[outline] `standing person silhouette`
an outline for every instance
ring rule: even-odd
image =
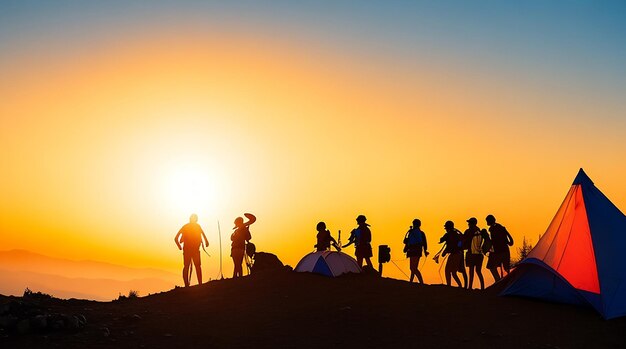
[[[404,240],[406,256],[410,259],[410,269],[411,273],[409,282],[413,282],[414,277],[417,277],[419,283],[424,284],[421,273],[418,268],[420,259],[423,251],[426,257],[429,255],[425,233],[420,229],[421,225],[421,221],[418,219],[414,219],[412,227],[409,230]]]
[[[252,238],[249,230],[249,226],[256,221],[256,217],[248,212],[243,215],[249,220],[246,223],[242,217],[237,217],[234,222],[235,225],[233,229],[235,230],[231,235],[231,256],[233,260],[234,266],[233,278],[243,276],[243,263],[244,255],[246,252],[246,244]]]
[[[462,249],[462,239],[461,232],[454,227],[454,223],[451,221],[447,221],[444,226],[446,233],[440,238],[440,243],[446,243],[442,256],[449,254],[445,267],[446,284],[451,287],[451,278],[453,278],[459,287],[467,288],[467,275],[464,264]],[[458,271],[462,274],[464,281],[463,287],[457,275]]]
[[[317,232],[317,243],[315,246],[318,252],[330,250],[331,244],[338,251],[342,250],[337,244],[337,242],[331,235],[330,231],[327,230],[325,222],[319,222],[316,227]]]
[[[196,273],[198,284],[202,284],[202,273],[200,253],[200,249],[203,239],[206,247],[210,246],[202,229],[198,223],[198,217],[195,213],[190,216],[189,222],[182,227],[176,235],[174,240],[180,251],[183,250],[184,265],[182,273],[185,287],[189,287],[191,277],[189,271],[192,261],[196,269]],[[181,242],[183,245],[181,248]]]
[[[373,256],[371,244],[371,232],[369,228],[370,225],[366,223],[366,217],[363,215],[359,215],[356,219],[358,226],[357,228],[353,229],[349,238],[349,242],[345,245],[341,247],[344,248],[354,243],[355,245],[355,253],[357,260],[358,265],[363,268],[363,260],[365,259],[367,266],[373,270],[373,266],[370,258]]]
[[[479,279],[481,291],[484,289],[484,279],[482,273],[482,267],[484,258],[483,253],[483,244],[490,239],[487,232],[485,229],[481,229],[477,226],[478,220],[473,217],[467,220],[468,228],[463,235],[464,244],[468,250],[466,256],[466,264],[469,270],[469,289],[473,288],[474,271]]]
[[[507,274],[510,272],[510,253],[509,246],[512,246],[514,242],[512,237],[505,227],[498,223],[496,223],[496,218],[491,214],[486,217],[487,224],[489,227],[489,231],[491,235],[492,247],[492,252],[490,252],[488,259],[487,266],[494,278],[495,283],[502,278],[498,271],[498,267],[502,267]]]

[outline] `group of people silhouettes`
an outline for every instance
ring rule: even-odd
[[[484,290],[484,279],[482,272],[484,256],[488,255],[487,267],[493,275],[495,282],[502,278],[497,268],[501,268],[506,272],[510,272],[510,253],[509,246],[513,246],[513,240],[506,228],[498,223],[493,215],[487,215],[486,220],[489,230],[479,228],[477,219],[473,217],[467,220],[468,228],[463,232],[456,229],[452,220],[444,223],[445,234],[439,240],[439,244],[444,244],[441,250],[434,257],[435,261],[439,263],[439,258],[447,258],[445,265],[445,272],[446,284],[450,286],[453,278],[460,287],[472,289],[475,273],[480,283],[480,288]],[[365,216],[359,215],[356,220],[359,227],[352,230],[348,244],[342,246],[333,238],[323,222],[317,223],[317,251],[329,250],[332,244],[338,251],[352,244],[355,244],[355,255],[359,266],[363,268],[363,259],[371,267],[372,248],[371,243],[372,234]],[[414,219],[411,226],[404,237],[404,252],[410,262],[410,283],[416,278],[419,283],[424,283],[419,267],[420,258],[429,256],[426,234],[421,230],[421,220]],[[458,276],[459,272],[463,278],[463,285]],[[469,283],[467,274],[466,266],[469,270]]]
[[[497,282],[501,277],[498,267],[508,273],[510,269],[510,252],[509,247],[513,245],[513,239],[505,227],[498,223],[493,215],[488,215],[485,220],[489,230],[479,228],[477,219],[473,217],[467,220],[468,228],[463,232],[456,229],[452,220],[444,223],[445,232],[438,242],[444,246],[433,258],[438,264],[440,258],[447,258],[445,265],[446,284],[451,286],[452,278],[460,288],[473,289],[474,273],[480,282],[480,288],[484,290],[484,279],[482,272],[484,256],[488,254],[487,267]],[[358,265],[362,268],[364,260],[368,268],[373,269],[371,258],[373,254],[371,243],[372,235],[367,219],[363,214],[356,218],[357,227],[351,231],[347,244],[342,246],[340,241],[334,240],[324,221],[316,225],[317,241],[315,247],[318,252],[330,250],[332,246],[338,251],[351,245],[355,245],[355,254]],[[209,243],[200,225],[196,214],[192,214],[189,222],[180,229],[174,239],[179,249],[183,250],[184,267],[182,273],[185,286],[189,286],[191,278],[192,262],[195,267],[198,283],[202,283],[200,248],[208,247]],[[231,238],[231,255],[234,265],[233,278],[243,276],[243,262],[248,249],[254,249],[249,228],[257,219],[254,215],[246,213],[247,222],[243,217],[236,217]],[[415,218],[404,237],[404,252],[410,261],[410,283],[417,277],[418,283],[424,283],[419,267],[420,258],[429,256],[426,234],[421,230],[421,221]],[[458,276],[458,272],[463,277],[463,285]],[[466,270],[466,266],[469,270],[469,280]]]
[[[182,275],[185,287],[190,286],[191,276],[191,269],[195,266],[198,284],[202,284],[202,274],[200,252],[200,247],[208,247],[209,243],[201,227],[197,222],[199,217],[195,214],[191,214],[189,223],[185,224],[178,232],[174,238],[175,242],[179,249],[183,251],[183,268]],[[256,217],[248,212],[243,215],[248,219],[245,222],[243,217],[237,217],[234,221],[233,233],[231,235],[231,256],[234,265],[233,278],[243,276],[243,262],[247,251],[255,247],[250,243],[251,237],[249,226],[256,221]],[[204,245],[201,244],[204,239]]]
[[[484,289],[484,279],[482,273],[482,267],[484,259],[484,255],[488,255],[487,266],[497,283],[502,277],[497,268],[502,268],[507,274],[510,270],[510,253],[509,246],[513,246],[513,238],[503,225],[497,223],[493,215],[486,216],[486,222],[489,227],[488,231],[478,227],[478,220],[473,217],[467,220],[468,227],[462,234],[455,226],[451,220],[444,223],[445,234],[440,238],[439,243],[445,243],[441,252],[434,257],[437,262],[439,257],[447,257],[445,268],[446,284],[450,286],[452,278],[460,287],[469,289],[473,288],[474,274],[478,277],[481,289]],[[461,274],[463,281],[463,286],[457,274]],[[469,283],[466,269],[466,265],[469,270]]]

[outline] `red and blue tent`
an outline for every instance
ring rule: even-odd
[[[526,258],[503,281],[507,282],[502,294],[537,298],[556,302],[589,305],[596,309],[605,319],[626,316],[626,229],[626,217],[594,184],[581,168],[568,193],[547,230]]]

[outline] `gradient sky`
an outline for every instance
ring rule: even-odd
[[[467,217],[476,216],[483,227],[486,214],[493,213],[520,241],[524,235],[534,242],[545,231],[581,166],[617,207],[626,208],[626,3],[618,2],[393,1],[295,2],[291,1],[208,3],[201,1],[110,1],[87,4],[83,1],[0,1],[0,231],[3,249],[22,248],[54,256],[169,269],[179,268],[182,259],[172,239],[191,212],[197,212],[210,241],[212,258],[205,260],[207,278],[217,275],[217,223],[219,219],[226,247],[234,218],[246,211],[258,215],[251,232],[259,250],[272,252],[292,266],[315,244],[315,223],[324,219],[334,235],[341,228],[345,242],[358,214],[365,214],[372,227],[374,245],[391,244],[393,259],[403,260],[401,240],[413,218],[421,218],[434,254],[446,220],[453,219],[463,231]],[[425,266],[427,283],[439,282],[436,265],[430,260]],[[385,269],[391,277],[403,277],[391,264]],[[225,251],[225,272],[230,275],[232,266]]]

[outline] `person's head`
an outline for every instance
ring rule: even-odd
[[[197,214],[193,213],[192,215],[191,213],[190,220],[189,218],[190,223],[197,223],[198,219],[198,218]]]
[[[418,219],[414,219],[413,222],[413,227],[416,228],[420,228],[421,226],[421,221]]]
[[[244,219],[241,217],[237,217],[234,221],[234,223],[235,227],[233,229],[239,228],[244,226]]]
[[[451,221],[446,221],[444,225],[444,228],[447,230],[454,230],[454,223]]]
[[[316,227],[316,230],[319,232],[321,232],[326,230],[326,226],[325,222],[319,222]]]
[[[370,225],[366,223],[367,218],[363,215],[359,215],[356,219],[356,222],[360,225]]]
[[[469,227],[476,227],[478,222],[478,220],[474,217],[472,217],[467,220],[467,222]]]
[[[496,218],[492,215],[491,214],[486,217],[486,222],[488,226],[492,226],[496,222]]]

